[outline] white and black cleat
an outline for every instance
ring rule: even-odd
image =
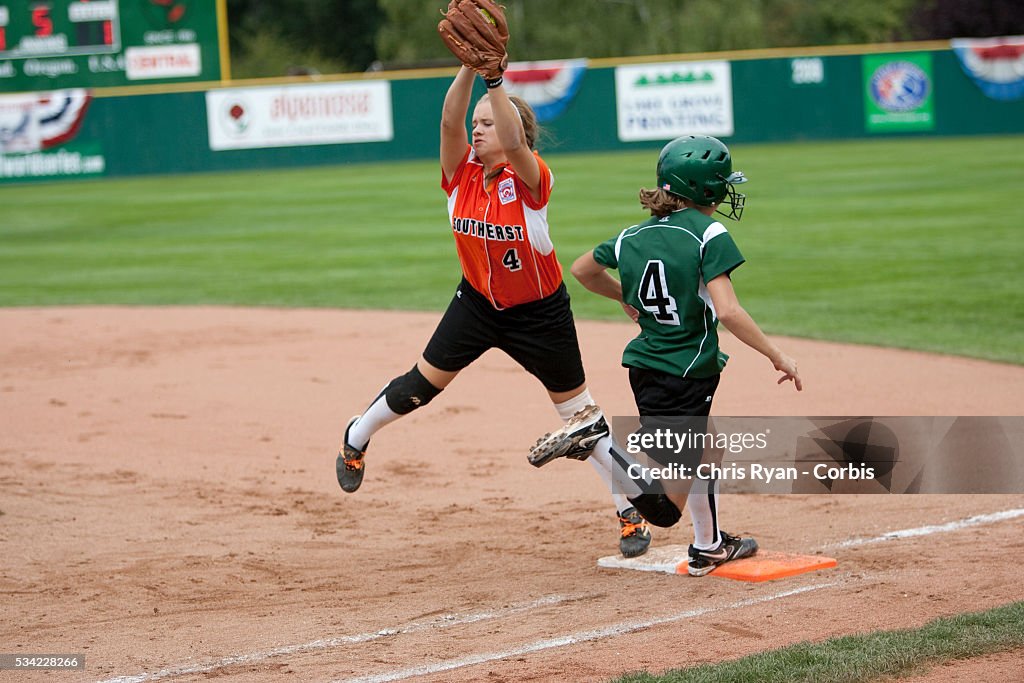
[[[598,441],[610,433],[608,425],[600,408],[595,405],[590,405],[577,412],[563,427],[540,438],[531,449],[528,459],[533,466],[540,467],[557,458],[562,457],[578,460],[585,460],[589,457]]]

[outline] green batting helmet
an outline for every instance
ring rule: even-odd
[[[745,195],[736,192],[733,185],[748,181],[742,172],[732,171],[732,161],[728,148],[718,139],[708,136],[682,136],[668,143],[661,151],[657,166],[657,186],[675,195],[689,199],[698,205],[708,206],[725,202],[731,207],[729,213],[719,212],[738,221],[744,209]]]

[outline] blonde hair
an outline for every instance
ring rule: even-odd
[[[528,147],[532,150],[536,149],[536,144],[541,131],[534,111],[526,101],[517,96],[510,95],[509,99],[512,103],[515,110],[519,117],[522,124]],[[483,101],[489,98],[489,94],[484,94],[478,101],[478,103]]]
[[[641,189],[639,193],[640,204],[645,208],[649,210],[652,216],[663,217],[667,216],[674,212],[691,206],[692,202],[682,197],[680,197],[660,188],[654,189]]]

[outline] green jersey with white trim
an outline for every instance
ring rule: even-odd
[[[707,378],[720,373],[729,357],[720,350],[717,329],[718,322],[706,284],[718,276],[729,273],[745,261],[723,224],[693,209],[682,209],[662,218],[654,217],[643,223],[631,227],[594,249],[594,258],[600,264],[619,271],[624,301],[639,311],[640,334],[626,346],[622,359],[623,366],[655,370],[682,377]]]

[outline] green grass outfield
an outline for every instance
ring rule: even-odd
[[[451,296],[459,271],[434,161],[0,187],[0,306],[84,304],[217,304],[442,310]],[[748,260],[733,278],[745,306],[769,333],[918,349],[1024,363],[1024,206],[1019,199],[1024,172],[1024,136],[1002,137],[884,139],[848,142],[734,146],[735,167],[748,173],[748,209],[741,224],[726,222]],[[556,188],[549,213],[554,241],[563,264],[644,217],[635,197],[639,187],[653,185],[656,150],[639,153],[545,155],[555,172]],[[578,318],[625,319],[616,305],[569,283]]]
[[[806,642],[717,664],[700,666],[653,675],[645,672],[631,674],[615,679],[614,683],[865,683],[876,681],[887,681],[922,673],[939,664],[1009,651],[1024,653],[1024,602],[1017,602],[987,611],[937,619],[918,629],[876,632],[830,639],[816,644]]]

